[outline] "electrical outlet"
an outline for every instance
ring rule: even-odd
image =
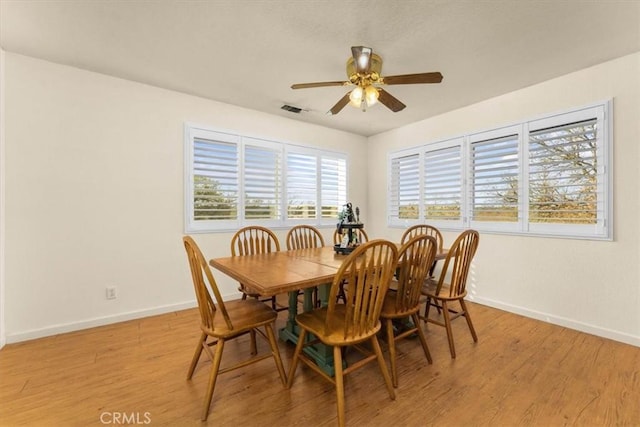
[[[116,294],[116,288],[114,287],[107,287],[106,290],[106,299],[116,299],[117,295]]]

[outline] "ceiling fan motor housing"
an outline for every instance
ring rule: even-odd
[[[369,75],[369,79],[373,81],[377,81],[381,73],[382,63],[382,59],[377,54],[373,53],[370,58]],[[347,61],[346,67],[347,75],[350,81],[355,84],[359,79],[367,76],[358,75],[354,58],[350,57]]]

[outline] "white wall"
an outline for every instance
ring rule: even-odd
[[[366,227],[375,235],[398,239],[403,230],[386,227],[386,212],[373,206],[386,206],[387,177],[377,171],[387,170],[387,155],[390,151],[445,139],[465,133],[484,130],[613,98],[614,164],[614,241],[592,241],[499,235],[482,233],[470,283],[470,298],[481,303],[640,346],[640,120],[640,52],[574,73],[369,138],[369,211],[372,215]],[[451,242],[457,233],[445,233],[445,240]]]
[[[357,205],[366,206],[366,138],[359,136],[68,67],[7,52],[5,57],[6,189],[6,337],[11,342],[191,306],[194,298],[186,257],[181,240],[183,233],[183,125],[188,122],[245,132],[259,136],[349,152],[352,165],[349,191]],[[206,256],[213,257],[228,256],[231,233],[195,235]],[[217,273],[223,294],[233,296],[238,284]],[[117,300],[105,300],[106,286],[117,286]],[[333,229],[323,232],[330,240]]]
[[[5,296],[4,273],[4,233],[5,235],[4,220],[5,215],[4,206],[4,156],[4,101],[4,68],[5,54],[4,50],[0,49],[0,349],[6,344],[5,319]]]
[[[10,342],[191,306],[194,300],[186,259],[180,240],[183,233],[183,123],[187,121],[348,152],[351,156],[350,199],[364,210],[368,232],[373,236],[398,239],[403,230],[386,227],[386,184],[387,152],[613,98],[614,102],[614,242],[606,242],[483,234],[472,274],[471,297],[476,301],[640,346],[640,148],[640,53],[629,56],[366,139],[358,136],[17,55],[7,52],[4,59],[5,145],[5,334]],[[195,235],[207,257],[228,256],[230,233]],[[237,284],[217,273],[224,294],[233,295]],[[105,300],[105,286],[117,286],[119,299]],[[457,233],[447,232],[444,237],[450,243]],[[332,230],[325,230],[325,237],[330,241]]]

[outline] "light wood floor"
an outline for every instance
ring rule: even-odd
[[[453,322],[458,359],[450,358],[444,329],[430,324],[426,329],[434,364],[428,365],[417,340],[404,340],[399,343],[399,385],[396,402],[389,399],[376,363],[347,377],[345,388],[347,426],[506,426],[617,425],[640,426],[640,348],[581,333],[472,303],[470,308],[480,341],[474,344],[463,320]],[[187,310],[174,313],[6,346],[0,353],[0,425],[67,426],[100,426],[102,421],[113,421],[113,413],[138,414],[134,422],[176,426],[201,425],[200,412],[210,364],[202,359],[192,381],[184,379],[199,333],[197,311]],[[224,426],[331,426],[336,424],[335,393],[333,387],[307,368],[300,365],[291,391],[281,387],[272,359],[220,376],[207,425]],[[242,338],[239,342],[226,345],[224,359],[248,351],[248,339]],[[280,343],[286,369],[293,350],[292,345]],[[284,311],[278,321],[278,327],[284,324]],[[259,349],[265,350],[267,345],[259,340]]]

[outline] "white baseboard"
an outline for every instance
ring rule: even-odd
[[[496,308],[531,318],[598,336],[639,347],[640,347],[640,337],[625,333],[600,327],[571,319],[536,311],[490,299],[479,297],[474,297],[473,299],[469,298],[469,301]]]
[[[44,328],[25,331],[6,335],[6,343],[9,344],[29,340],[70,332],[126,321],[192,308],[197,306],[196,300],[184,302],[123,313],[107,316],[88,319],[76,322],[48,326]]]

